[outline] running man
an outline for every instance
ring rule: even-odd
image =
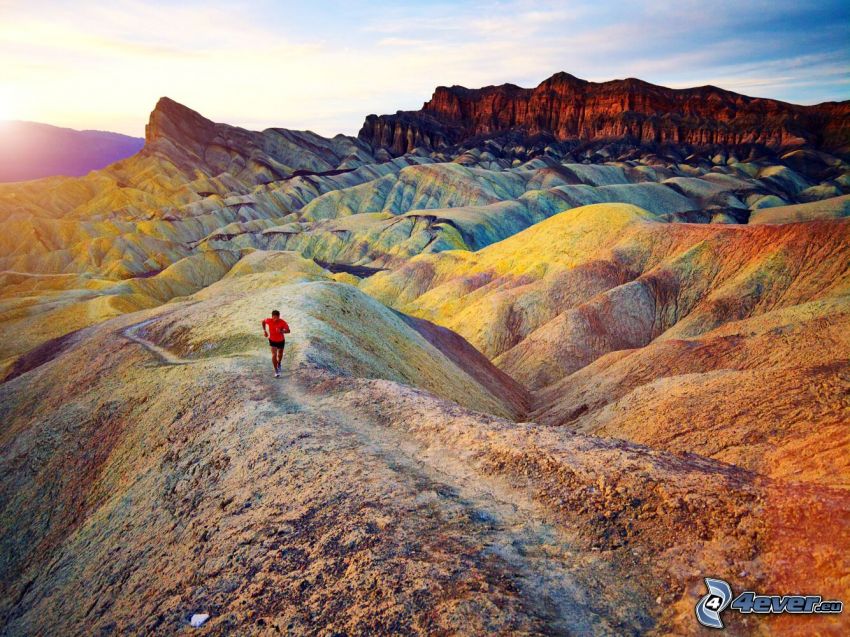
[[[275,372],[275,378],[280,378],[280,367],[285,345],[285,334],[290,333],[290,329],[286,321],[280,318],[280,311],[274,310],[271,318],[267,318],[262,321],[263,332],[268,339],[272,354],[272,360]]]

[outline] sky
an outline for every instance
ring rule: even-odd
[[[559,70],[593,81],[633,77],[676,88],[712,84],[746,94],[806,104],[850,99],[850,0],[755,0],[644,1],[580,0],[571,2],[517,1],[500,2],[375,0],[371,2],[298,1],[188,2],[0,0],[0,120],[30,120],[81,129],[101,129],[139,136],[158,97],[166,95],[215,120],[258,130],[272,126],[312,130],[321,134],[356,134],[367,114],[420,108],[438,85],[481,86],[508,82],[531,88]]]

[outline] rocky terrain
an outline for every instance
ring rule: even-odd
[[[396,132],[327,139],[306,131],[248,131],[212,121],[165,97],[156,105],[142,152],[89,175],[0,186],[0,423],[0,635],[177,634],[698,634],[693,611],[708,575],[766,594],[812,593],[847,601],[850,590],[850,435],[850,164],[842,146],[846,104],[796,107],[707,88],[673,92],[633,80],[597,85],[559,74],[537,88],[440,89],[421,114],[400,113],[397,121],[431,123],[394,147]],[[730,634],[846,634],[846,615],[755,617],[724,613]],[[259,321],[277,306],[291,326],[282,379],[273,378]],[[705,139],[680,122],[678,138],[650,144],[616,127],[640,110],[657,132],[688,109]],[[590,105],[601,111],[575,129],[575,112]],[[369,119],[363,129],[390,131],[396,120]],[[211,615],[202,628],[188,627],[194,612]],[[543,93],[561,96],[544,108]]]
[[[377,298],[457,331],[535,395],[532,418],[537,422],[627,439],[678,452],[694,452],[776,477],[800,478],[842,487],[848,487],[850,438],[845,426],[850,408],[850,339],[848,333],[850,278],[850,224],[847,219],[782,225],[667,224],[631,205],[600,204],[562,213],[508,239],[475,253],[446,253],[416,257],[399,269],[377,274],[363,283],[363,289]]]
[[[706,146],[713,145],[779,148],[807,144],[827,150],[847,152],[850,148],[850,106],[846,102],[804,107],[769,99],[752,98],[711,86],[677,90],[655,85],[633,78],[599,83],[588,82],[561,71],[530,90],[510,84],[473,89],[457,86],[437,88],[432,98],[418,111],[399,112],[394,115],[369,115],[358,136],[372,145],[400,155],[421,147],[436,149],[457,145],[476,137],[497,137],[510,131],[520,131],[526,136],[548,136],[557,141],[591,142],[624,139],[637,145]]]

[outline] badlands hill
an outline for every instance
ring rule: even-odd
[[[0,186],[0,423],[0,635],[172,634],[186,630],[192,613],[210,613],[203,634],[694,634],[694,604],[704,592],[703,576],[724,577],[737,589],[850,598],[850,436],[850,167],[844,154],[812,137],[786,149],[759,143],[666,144],[647,147],[622,139],[582,146],[518,128],[399,150],[369,139],[276,129],[257,132],[219,124],[164,97],[152,112],[143,151],[90,175]],[[733,634],[846,634],[847,615],[751,617],[724,614]],[[273,379],[258,321],[276,306],[292,326],[281,379]],[[824,114],[821,131],[841,130],[843,119]],[[662,101],[653,118],[674,118]]]
[[[633,634],[649,630],[690,632],[703,572],[731,573],[737,582],[784,590],[800,586],[838,596],[846,592],[848,497],[844,489],[782,482],[694,454],[681,456],[645,446],[492,415],[515,415],[523,406],[523,391],[475,351],[433,336],[438,329],[402,317],[296,255],[255,252],[241,260],[224,279],[181,301],[108,321],[75,334],[62,352],[0,387],[2,409],[3,613],[6,634],[174,633],[197,611],[212,614],[205,634],[315,633],[327,630],[352,634],[434,633]],[[295,328],[282,382],[270,377],[262,339],[256,338],[256,308],[281,305]],[[840,618],[818,619],[819,630],[841,632]],[[787,632],[806,628],[781,617],[770,629]],[[787,546],[806,543],[811,553],[787,555]]]
[[[843,487],[850,487],[850,432],[846,427],[850,406],[846,393],[850,377],[850,220],[777,225],[668,224],[636,207],[622,204],[586,206],[558,215],[477,253],[457,252],[418,256],[401,268],[373,276],[362,285],[364,291],[403,310],[442,324],[460,333],[504,371],[535,393],[534,421],[627,439],[678,452],[694,452],[772,476],[807,480]]]
[[[30,180],[53,175],[80,176],[130,156],[141,150],[144,144],[142,139],[104,131],[76,130],[32,122],[14,121],[2,121],[0,125],[0,182],[13,182]]]

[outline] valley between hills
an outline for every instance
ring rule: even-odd
[[[421,110],[368,116],[357,138],[275,128],[259,132],[216,123],[166,97],[155,105],[141,152],[88,175],[0,184],[0,621],[2,635],[172,634],[187,631],[192,613],[211,615],[198,633],[267,635],[496,634],[699,634],[693,611],[709,576],[767,594],[814,593],[847,602],[850,582],[850,102],[805,107],[743,96],[713,87],[673,90],[632,79],[593,84],[561,72],[532,89],[440,87]],[[780,635],[847,634],[845,615],[755,617],[726,613],[730,634]],[[259,322],[277,307],[290,325],[282,379],[274,379]]]

